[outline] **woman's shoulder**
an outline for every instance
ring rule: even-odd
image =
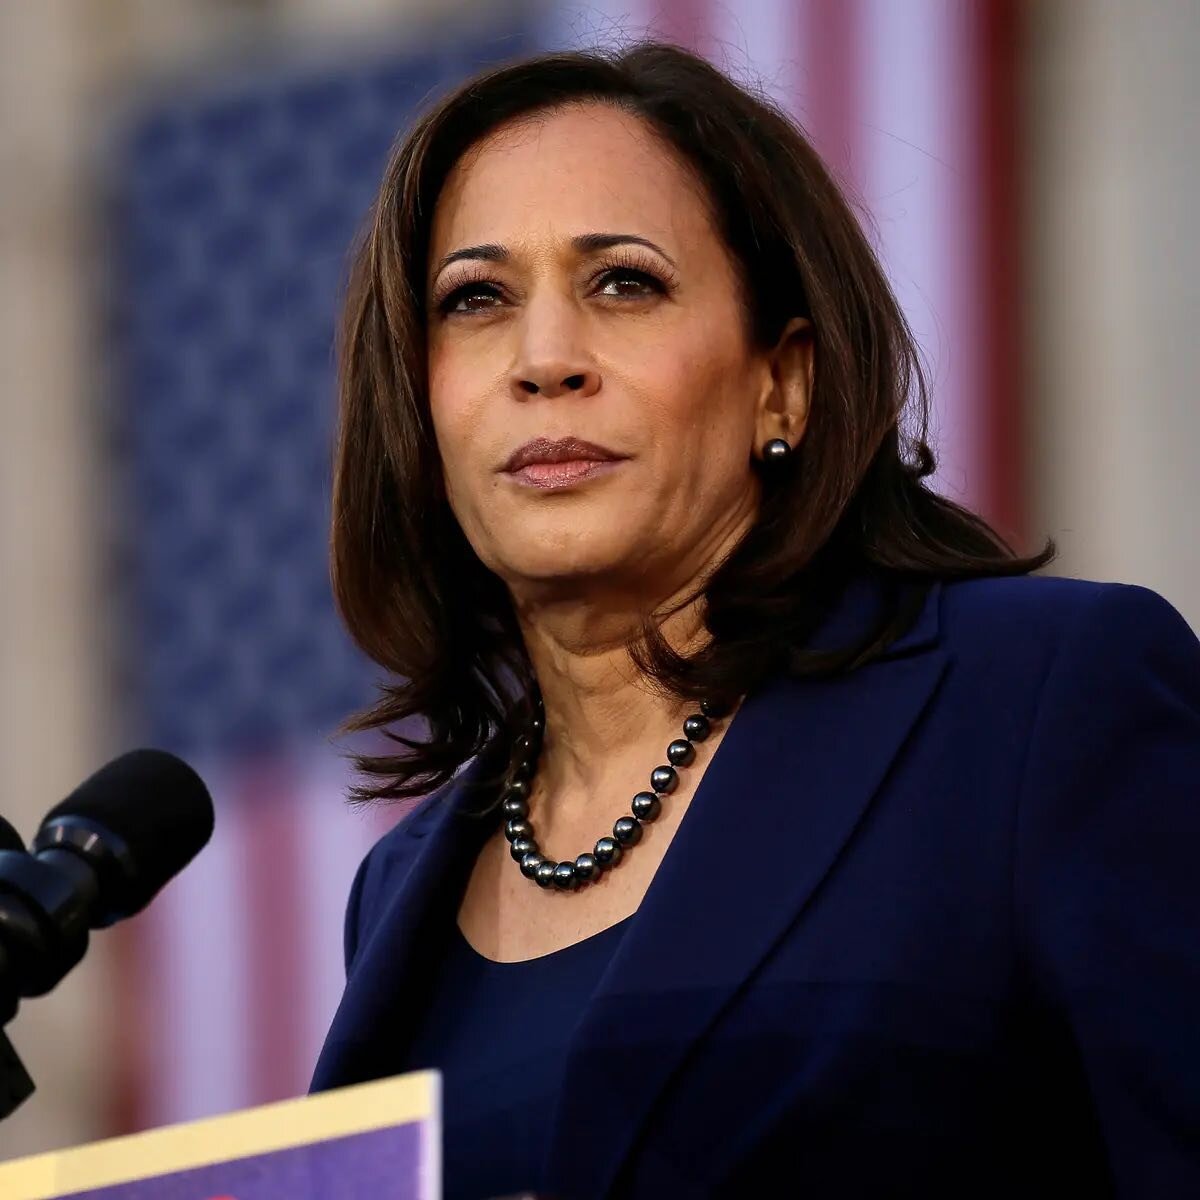
[[[940,624],[943,637],[949,646],[980,645],[992,654],[1013,652],[1040,655],[1058,652],[1065,644],[1112,640],[1137,641],[1159,638],[1193,640],[1195,636],[1179,611],[1161,594],[1142,585],[1038,575],[1007,577],[994,577],[947,582],[940,590]]]
[[[945,704],[977,706],[979,712],[1026,706],[1055,720],[1055,714],[1071,714],[1069,720],[1095,724],[1115,714],[1153,708],[1155,695],[1172,694],[1189,710],[1200,714],[1200,641],[1179,611],[1159,593],[1144,586],[1042,576],[957,580],[938,589],[938,644],[951,659],[953,684],[944,692]]]
[[[464,774],[470,771],[474,758],[464,764],[450,781],[428,794],[415,800],[396,802],[397,814],[395,823],[378,838],[361,861],[352,885],[349,905],[351,918],[356,920],[359,913],[371,911],[381,887],[385,892],[390,888],[393,874],[410,850],[419,844],[439,815],[447,812],[461,788]]]

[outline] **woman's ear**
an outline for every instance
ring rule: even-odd
[[[811,321],[803,317],[795,317],[788,322],[774,347],[768,354],[769,379],[760,398],[756,426],[756,456],[761,457],[763,446],[772,439],[783,438],[794,450],[802,439],[808,423],[814,375],[814,333]]]

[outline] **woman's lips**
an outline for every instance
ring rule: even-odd
[[[568,487],[610,472],[627,460],[619,459],[595,460],[590,458],[560,462],[540,462],[530,463],[507,474],[520,484],[546,490]]]

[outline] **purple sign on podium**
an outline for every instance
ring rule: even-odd
[[[436,1072],[422,1072],[385,1080],[0,1165],[0,1195],[7,1200],[325,1200],[440,1200],[440,1078]]]

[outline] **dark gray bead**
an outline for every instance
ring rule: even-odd
[[[524,734],[517,738],[514,747],[514,756],[518,759],[524,759],[531,758],[535,752],[536,742],[534,738],[528,734]]]
[[[522,874],[531,879],[535,877],[538,869],[546,860],[540,853],[534,852],[526,854],[520,861],[520,867]]]
[[[505,836],[511,842],[515,841],[520,838],[533,838],[533,830],[529,821],[525,819],[509,819],[505,826]]]
[[[574,862],[558,862],[553,873],[553,881],[556,887],[562,890],[574,890],[578,885],[579,881],[576,876]]]
[[[575,861],[575,869],[577,877],[583,882],[589,881],[599,873],[599,867],[593,855],[588,853],[578,855]]]
[[[505,798],[519,798],[523,800],[528,800],[530,789],[527,780],[513,778],[507,783],[505,791]]]
[[[790,443],[781,438],[772,438],[763,446],[763,456],[765,461],[769,463],[778,463],[790,457],[792,450]]]
[[[513,764],[509,773],[510,783],[520,781],[523,782],[528,780],[532,777],[535,767],[533,760],[527,759]]]
[[[732,706],[728,701],[714,698],[702,701],[700,706],[702,714],[713,719],[721,719],[731,711]]]
[[[661,765],[652,772],[650,779],[652,789],[658,793],[672,793],[678,785],[678,775],[672,766]]]
[[[531,838],[524,837],[514,840],[510,845],[510,853],[514,860],[520,862],[528,854],[537,852],[537,842]]]
[[[544,732],[545,725],[544,716],[540,710],[529,721],[528,728],[532,737],[539,739]]]
[[[554,876],[557,864],[548,860],[544,860],[536,869],[534,878],[538,885],[544,888],[551,886]]]
[[[655,820],[661,812],[661,801],[657,795],[651,792],[640,792],[633,797],[631,804],[633,814],[642,822],[649,822]]]
[[[684,723],[683,730],[687,738],[694,742],[699,742],[705,740],[711,732],[711,725],[709,719],[704,715],[697,713],[689,716]]]
[[[622,852],[621,845],[612,837],[602,837],[596,842],[593,853],[596,862],[603,867],[615,866],[620,859]]]
[[[503,801],[502,810],[507,819],[520,819],[528,816],[528,805],[526,800],[518,796],[510,796]]]
[[[667,757],[669,762],[676,766],[688,766],[695,760],[695,748],[690,740],[676,739],[671,742],[667,748]]]
[[[622,846],[627,847],[635,845],[641,840],[643,831],[640,823],[635,817],[627,816],[618,819],[614,824],[613,831],[613,836]]]

